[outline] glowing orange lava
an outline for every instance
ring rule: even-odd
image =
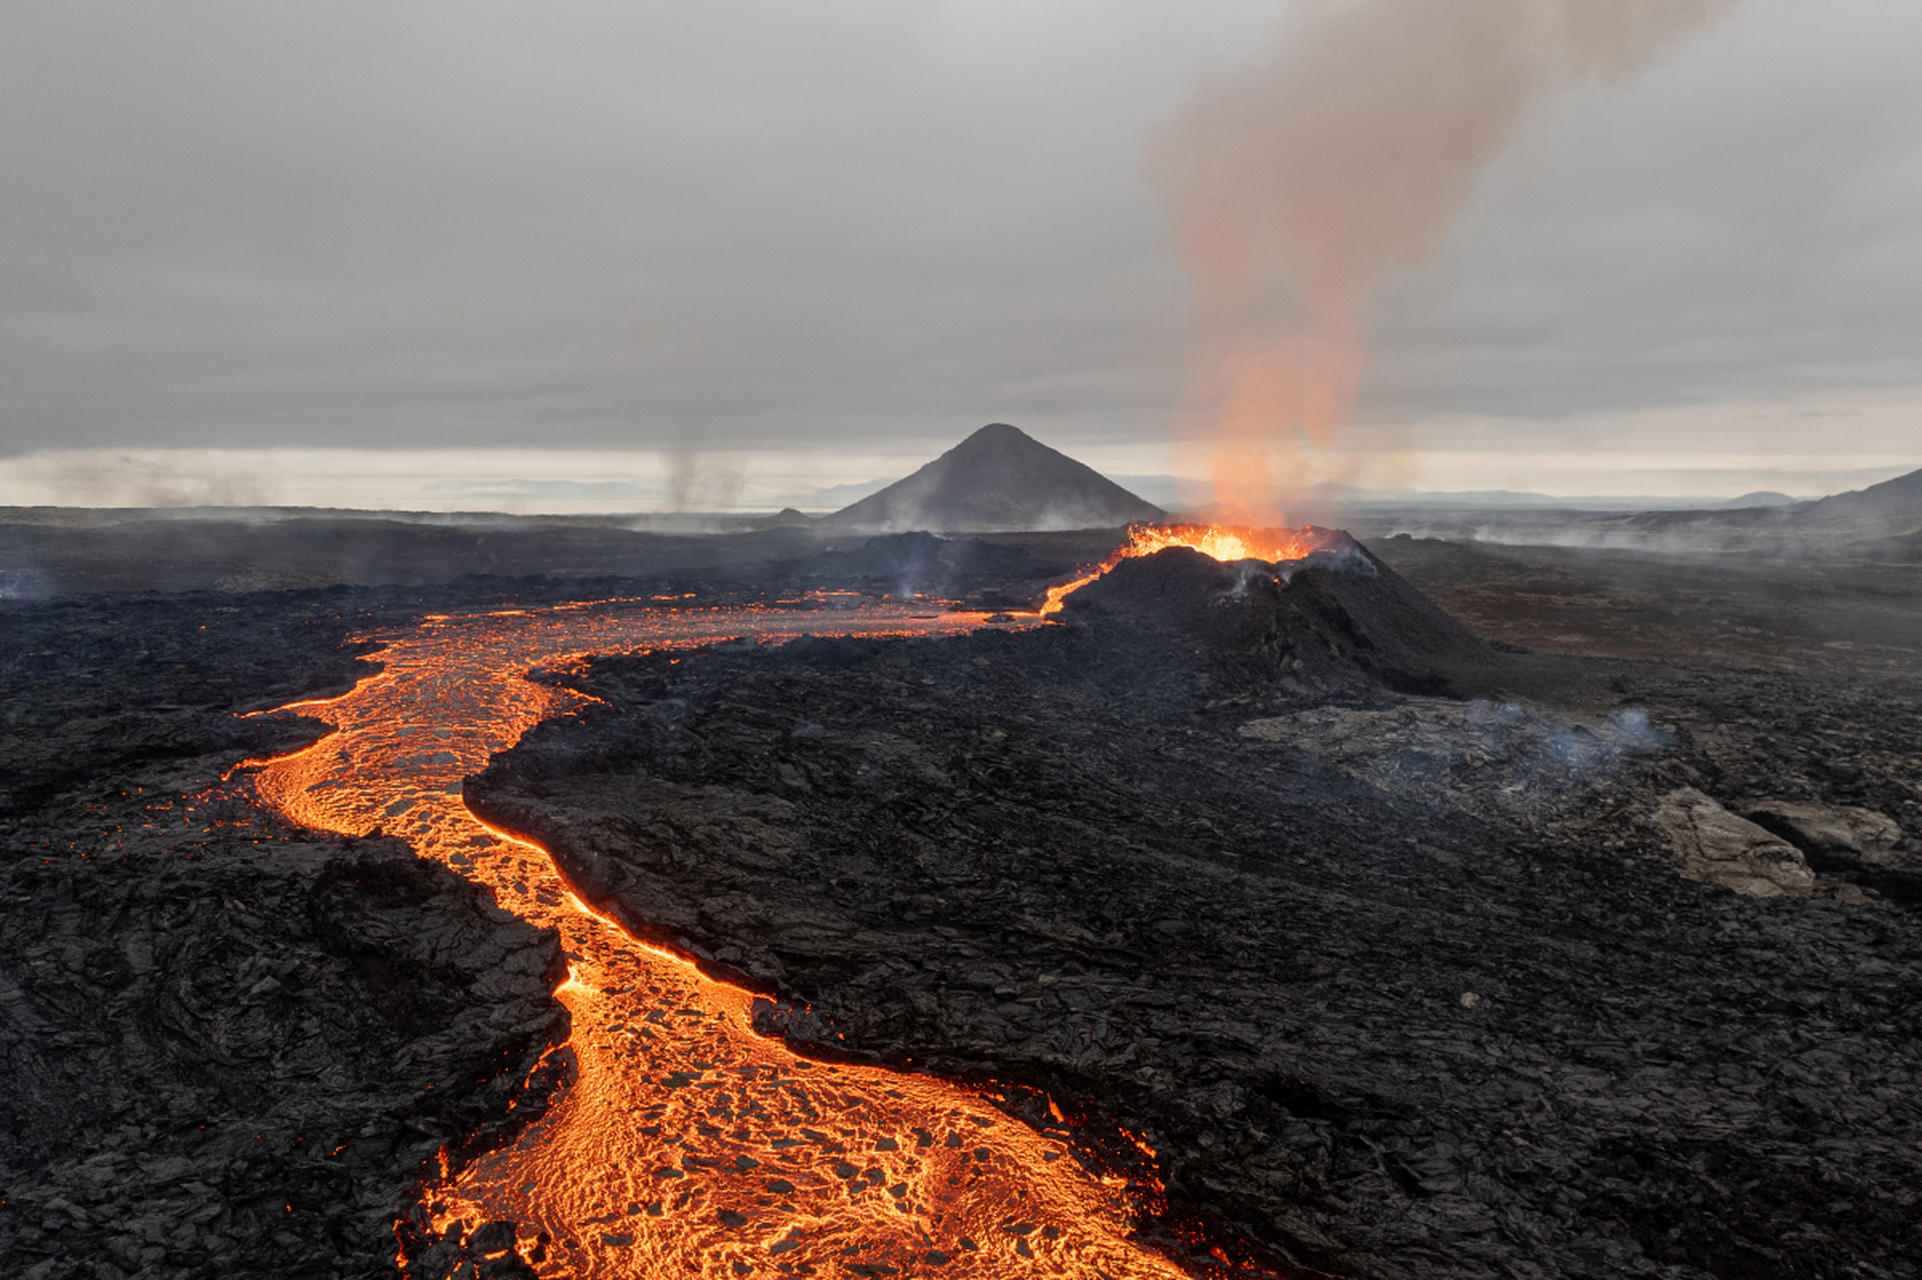
[[[379,828],[491,889],[502,906],[562,934],[570,971],[558,994],[570,1010],[577,1075],[514,1144],[476,1159],[429,1195],[435,1230],[511,1218],[543,1277],[709,1277],[815,1273],[955,1276],[1181,1277],[1175,1264],[1130,1239],[1130,1210],[1123,1178],[1087,1172],[1064,1141],[1014,1121],[976,1094],[939,1078],[808,1061],[750,1029],[751,994],[709,978],[678,957],[645,945],[574,897],[543,849],[483,824],[461,802],[462,778],[579,696],[527,681],[525,672],[595,652],[685,646],[731,636],[789,637],[808,631],[928,635],[979,626],[979,614],[910,617],[903,608],[874,604],[831,612],[678,609],[614,602],[437,619],[382,637],[384,670],[342,697],[294,705],[338,730],[307,750],[262,764],[255,786],[282,813],[312,827],[360,835]]]
[[[1065,597],[1103,575],[1126,559],[1153,554],[1173,546],[1187,547],[1224,562],[1253,559],[1271,563],[1298,560],[1330,544],[1336,532],[1307,525],[1298,529],[1261,529],[1242,526],[1202,525],[1151,526],[1131,526],[1128,541],[1114,551],[1092,571],[1065,584],[1050,588],[1040,613],[1046,616],[1061,611]]]

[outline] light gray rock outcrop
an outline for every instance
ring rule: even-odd
[[[1683,787],[1665,795],[1656,813],[1656,822],[1668,835],[1683,877],[1721,885],[1743,895],[1772,898],[1783,894],[1806,895],[1815,888],[1815,877],[1799,850],[1764,828],[1734,814],[1695,787]]]
[[[1845,866],[1895,867],[1913,865],[1921,860],[1904,850],[1905,835],[1900,826],[1887,816],[1867,808],[1770,799],[1740,805],[1741,815],[1804,851],[1807,856]]]

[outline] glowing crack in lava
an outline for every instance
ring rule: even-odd
[[[1149,555],[1174,546],[1186,547],[1224,562],[1253,559],[1269,563],[1295,561],[1333,544],[1342,536],[1336,531],[1307,526],[1297,529],[1269,529],[1221,525],[1182,525],[1160,526],[1139,525],[1130,527],[1128,539],[1092,571],[1069,582],[1048,589],[1041,613],[1048,616],[1063,609],[1065,597],[1099,578],[1126,559]]]
[[[648,608],[610,602],[427,620],[420,627],[381,636],[383,669],[340,698],[291,704],[337,729],[309,749],[261,765],[257,792],[288,817],[315,828],[358,835],[379,828],[491,889],[501,906],[560,932],[571,964],[558,994],[570,1011],[577,1075],[514,1144],[476,1158],[428,1196],[434,1230],[510,1219],[542,1276],[737,1276],[755,1274],[938,1274],[942,1276],[1181,1277],[1174,1263],[1131,1240],[1125,1180],[1086,1172],[1064,1142],[1013,1120],[973,1092],[935,1077],[808,1061],[750,1028],[751,994],[705,976],[689,963],[642,944],[575,898],[542,848],[488,827],[462,804],[461,779],[580,696],[527,681],[524,672],[597,652],[694,645],[727,636],[793,637],[806,628],[868,635],[945,633],[979,626],[979,615],[910,616],[905,608],[875,605],[833,613]]]

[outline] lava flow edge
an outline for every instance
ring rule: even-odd
[[[606,915],[575,896],[575,887],[561,878],[553,861],[539,845],[473,813],[459,795],[459,778],[476,770],[490,755],[509,746],[534,723],[563,709],[576,696],[532,683],[522,675],[529,667],[564,656],[551,644],[507,645],[511,652],[487,670],[468,669],[463,678],[488,688],[509,725],[504,730],[497,721],[492,734],[469,723],[456,730],[421,723],[387,724],[384,738],[378,716],[362,721],[356,705],[360,700],[405,692],[412,703],[411,685],[433,685],[445,693],[450,686],[447,671],[434,672],[432,663],[410,662],[405,639],[394,636],[378,656],[388,662],[383,670],[360,681],[351,692],[336,698],[290,704],[288,709],[312,713],[334,725],[334,732],[309,748],[274,761],[262,762],[255,781],[263,800],[303,825],[356,834],[386,828],[382,818],[397,820],[416,852],[447,863],[460,873],[489,886],[503,906],[537,923],[556,924],[568,916],[575,928],[562,930],[571,956],[569,978],[560,993],[574,1020],[567,1047],[575,1051],[577,1061],[594,1046],[592,1033],[584,1035],[582,997],[593,992],[621,991],[620,983],[598,987],[580,970],[580,958],[592,949],[582,940],[596,932],[620,931],[619,945],[628,948],[643,947],[658,959],[690,968],[695,960],[629,936]],[[1143,1255],[1136,1244],[1139,1224],[1159,1225],[1164,1247],[1178,1240],[1188,1243],[1189,1268],[1220,1274],[1225,1266],[1247,1275],[1247,1270],[1232,1263],[1226,1250],[1218,1245],[1206,1249],[1207,1262],[1193,1256],[1200,1233],[1194,1224],[1171,1214],[1150,1161],[1144,1153],[1142,1162],[1123,1176],[1111,1171],[1099,1178],[1107,1204],[1107,1213],[1095,1215],[1094,1221],[1105,1217],[1107,1244],[1096,1248],[1093,1242],[1082,1242],[1078,1250],[1055,1250],[1058,1274],[1102,1274],[1104,1269],[1082,1253],[1089,1248],[1104,1256],[1117,1245],[1127,1261],[1137,1265],[1117,1269],[1134,1274],[1160,1274],[1173,1263],[1159,1253]],[[551,1118],[556,1110],[564,1111],[588,1089],[581,1083],[590,1064],[580,1063],[574,1082],[560,1089],[546,1114],[532,1117],[519,1137],[492,1151],[475,1152],[468,1160],[447,1159],[441,1184],[424,1186],[423,1197],[428,1224],[435,1230],[462,1236],[486,1222],[498,1223],[508,1219],[494,1210],[503,1207],[529,1213],[528,1192],[549,1190],[537,1179],[521,1183],[521,1194],[484,1204],[463,1196],[449,1197],[448,1188],[458,1185],[464,1173],[491,1160],[511,1165],[516,1156],[527,1158],[540,1145],[542,1132],[558,1123]],[[542,1214],[532,1213],[537,1222],[533,1232],[518,1232],[511,1246],[523,1251],[546,1274],[590,1274],[609,1269],[597,1264],[616,1261],[603,1255],[610,1249],[625,1251],[635,1238],[631,1231],[600,1232],[605,1249],[593,1248],[537,1225]],[[710,617],[699,636],[660,634],[662,615],[654,610],[642,615],[644,635],[608,636],[601,645],[561,645],[570,654],[626,648],[668,645],[675,647],[710,641],[743,630],[775,639],[768,633],[791,634],[789,628],[713,626],[724,619]],[[350,763],[349,746],[373,748],[371,756],[392,766],[407,766],[397,771],[390,767],[387,787],[359,789],[343,786],[333,771]],[[916,1191],[926,1203],[912,1202],[903,1190],[908,1184],[904,1179],[891,1188],[895,1210],[907,1214],[912,1207],[940,1222],[945,1215],[932,1207],[937,1204],[953,1204],[954,1195],[941,1192],[938,1174],[917,1167]],[[755,994],[733,985],[722,984],[703,978],[703,984],[725,1007],[718,1019],[732,1022],[734,1037],[744,1035],[760,1039],[752,1030],[750,1009]],[[951,1091],[936,1102],[958,1101],[955,1090],[963,1090],[972,1098],[994,1107],[998,1115],[1019,1117],[1025,1130],[1028,1122],[1015,1102],[1026,1087],[1003,1085],[997,1097],[993,1086],[960,1086],[941,1080],[938,1087]],[[833,1214],[797,1215],[792,1206],[788,1206],[790,1230],[785,1236],[760,1242],[764,1249],[777,1256],[785,1248],[797,1262],[802,1258],[797,1252],[809,1238],[807,1232],[792,1225],[804,1221],[819,1229],[832,1225]],[[680,1254],[692,1273],[708,1270],[707,1263],[721,1261],[719,1254],[686,1254],[688,1246],[700,1251],[724,1243],[711,1240],[712,1232],[693,1232],[694,1238],[667,1252]],[[926,634],[960,625],[973,625],[979,620],[968,616],[948,623],[948,628],[933,628],[895,616],[874,620],[885,624],[872,629],[886,634]],[[1095,1164],[1095,1155],[1112,1168],[1114,1152],[1103,1148],[1114,1145],[1089,1141],[1085,1129],[1073,1144],[1074,1164]],[[1022,1206],[1014,1203],[1015,1212],[1004,1215],[1002,1226],[1015,1229],[1013,1254],[1034,1257],[1022,1228],[1033,1229],[1033,1224],[1015,1220],[1043,1215],[1021,1212]],[[919,1089],[934,1080],[930,1076],[882,1074],[882,1094],[900,1097],[887,1083]],[[811,1062],[783,1043],[782,1051],[794,1057],[794,1071],[812,1070],[816,1064],[831,1074],[856,1070],[855,1066],[833,1066],[818,1058]],[[438,636],[457,629],[463,620],[444,616],[423,621],[421,626],[427,634]],[[930,1248],[917,1259],[941,1266],[966,1260],[958,1250],[954,1255],[940,1248]],[[667,1216],[664,1199],[653,1200],[643,1208],[638,1200],[629,1203],[628,1215]],[[553,884],[529,890],[527,881],[536,871],[529,861],[545,864],[542,874],[553,877]],[[615,1013],[599,1024],[610,1029],[610,1039],[628,1029],[623,1015]],[[661,1103],[646,1107],[628,1105],[626,1111],[640,1113],[639,1120],[659,1119]],[[1026,1163],[1035,1170],[1057,1161],[1064,1152],[1058,1148]],[[924,1150],[933,1145],[930,1127],[910,1127],[918,1136],[917,1146]],[[742,1210],[722,1209],[716,1217],[723,1226],[732,1226],[730,1218],[743,1219]],[[974,1149],[975,1163],[986,1164],[996,1155],[986,1146]],[[1029,1129],[1034,1139],[1050,1138],[1058,1142],[1068,1130],[1064,1127],[1051,1134]],[[1065,1220],[1090,1221],[1087,1209],[1077,1208],[1062,1215]],[[1036,1241],[1059,1239],[1060,1228],[1050,1223]],[[347,743],[356,728],[369,730],[367,743]],[[956,1238],[963,1247],[979,1251],[982,1243],[962,1234]],[[741,1170],[758,1166],[759,1162],[745,1154],[735,1157]],[[499,627],[507,621],[503,614],[480,619],[481,625]],[[409,744],[406,740],[420,731],[433,735],[431,742]],[[517,617],[538,631],[539,621],[524,611],[516,611]],[[864,1179],[877,1189],[879,1166],[871,1166]],[[767,619],[737,616],[725,621],[766,624]],[[432,745],[435,751],[406,753],[409,745]],[[834,1167],[851,1171],[842,1178],[851,1177],[852,1167],[845,1158]],[[947,1180],[950,1187],[959,1186],[963,1179],[951,1173]],[[980,1274],[993,1274],[996,1264],[985,1257],[980,1260],[990,1266]],[[965,1168],[972,1180],[979,1180],[979,1173],[972,1164]],[[893,1138],[884,1138],[885,1150],[899,1149]],[[864,1074],[880,1072],[884,1069],[868,1066],[857,1069]],[[612,1074],[619,1075],[617,1064],[600,1064]],[[404,775],[413,785],[397,785],[395,776]],[[597,1225],[608,1221],[605,1215],[587,1214],[584,1219],[601,1218]],[[767,1207],[767,1197],[757,1194],[750,1198]],[[483,864],[491,870],[485,874],[475,874],[476,867]],[[944,1148],[956,1147],[952,1130]],[[921,1231],[922,1243],[935,1244],[925,1231]],[[751,1267],[755,1265],[737,1257],[729,1261]],[[984,1117],[970,1116],[976,1126],[984,1125]],[[767,1184],[781,1183],[793,1192],[786,1179],[776,1179]],[[671,1170],[670,1166],[655,1168],[656,1176]],[[473,646],[463,646],[455,651],[471,654]],[[550,622],[563,613],[558,611],[545,615]],[[684,1209],[687,1192],[674,1205]],[[573,910],[565,898],[573,898],[580,910]],[[812,1190],[832,1189],[832,1183],[824,1183]],[[844,1137],[856,1137],[855,1130],[843,1130]],[[1028,1191],[1019,1189],[1018,1199],[1026,1200]],[[563,1260],[563,1242],[572,1250]],[[578,1170],[570,1169],[562,1172],[578,1178]],[[938,1114],[943,1109],[937,1105],[926,1114]],[[485,858],[477,861],[478,850],[487,850]],[[660,1124],[638,1126],[660,1131]],[[1103,1257],[1112,1266],[1120,1259]],[[951,1116],[961,1114],[950,1107],[946,1113]],[[436,810],[423,816],[417,809]],[[977,1209],[973,1219],[985,1220]],[[965,1268],[947,1274],[966,1274]],[[735,1266],[734,1274],[747,1274]],[[624,970],[614,976],[631,976]],[[1049,1107],[1059,1117],[1059,1107]],[[864,1248],[863,1241],[850,1247]],[[906,1123],[898,1113],[894,1119]],[[755,1261],[765,1264],[766,1256]],[[722,1274],[717,1266],[711,1273]],[[977,1228],[974,1234],[987,1235]]]

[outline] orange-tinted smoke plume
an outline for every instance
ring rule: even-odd
[[[1681,37],[1704,26],[1740,0],[1297,0],[1297,18],[1271,52],[1205,83],[1181,115],[1150,142],[1147,174],[1170,200],[1174,239],[1195,285],[1199,323],[1192,401],[1202,419],[1189,434],[1210,441],[1216,518],[1257,525],[1282,523],[1276,495],[1292,482],[1302,440],[1326,448],[1353,414],[1365,366],[1370,296],[1388,273],[1421,265],[1435,255],[1481,172],[1508,145],[1528,118],[1554,95],[1589,81],[1612,82],[1634,75]]]

